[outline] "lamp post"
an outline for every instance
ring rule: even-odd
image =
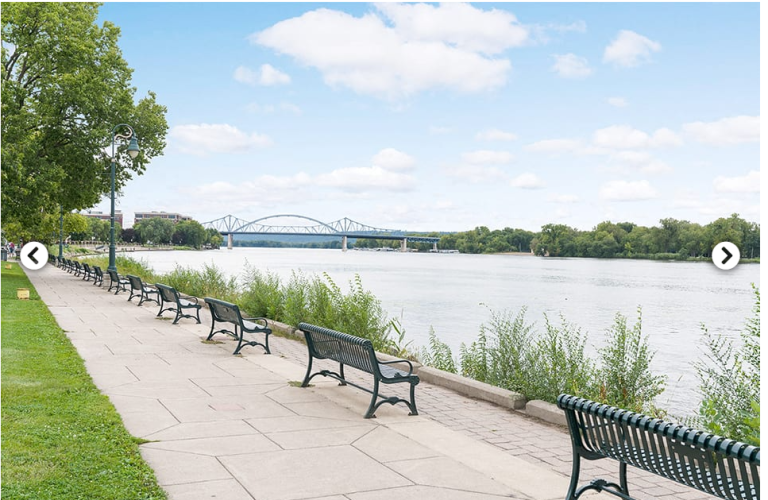
[[[59,251],[58,255],[59,259],[59,264],[63,258],[63,205],[61,205],[60,208],[60,230],[59,247]]]
[[[139,149],[136,135],[132,127],[126,124],[119,124],[113,128],[112,133],[111,181],[111,201],[110,234],[109,259],[108,270],[117,271],[115,263],[115,254],[116,252],[115,241],[115,170],[116,166],[115,161],[115,142],[118,138],[130,141],[127,151],[131,159],[135,159],[139,152]],[[129,133],[120,134],[116,131],[122,127],[128,128]]]

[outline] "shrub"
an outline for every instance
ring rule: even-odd
[[[619,313],[616,314],[614,323],[608,331],[607,345],[598,350],[600,362],[599,375],[599,392],[592,399],[633,411],[658,415],[658,410],[652,404],[654,398],[663,392],[665,387],[665,376],[653,374],[650,367],[654,354],[650,350],[647,336],[642,336],[642,310],[638,307],[638,320],[632,328],[628,327],[627,318]]]
[[[537,338],[529,355],[529,383],[526,396],[531,399],[541,399],[555,403],[558,394],[567,393],[578,396],[586,396],[594,393],[595,379],[594,362],[585,353],[586,337],[577,326],[566,321],[564,317],[560,315],[560,326],[553,324],[545,313],[545,332]]]
[[[753,285],[755,300],[752,317],[748,318],[744,330],[740,333],[741,345],[737,347],[731,339],[719,334],[712,334],[703,326],[706,359],[695,364],[703,399],[695,423],[714,433],[733,439],[744,441],[759,446],[760,358],[760,293],[758,288]]]
[[[282,309],[283,301],[280,278],[277,274],[267,271],[263,272],[246,264],[246,268],[244,274],[244,286],[238,305],[250,314],[269,318],[278,321],[282,320]]]
[[[204,263],[202,270],[182,267],[177,265],[174,270],[169,273],[157,276],[157,281],[175,288],[183,293],[199,297],[211,297],[227,301],[233,301],[237,297],[238,291],[237,280],[233,277],[228,277],[218,268],[212,264]]]
[[[453,358],[452,352],[449,346],[438,339],[433,328],[430,326],[429,337],[429,342],[428,346],[421,349],[418,357],[423,364],[451,373],[457,373],[456,364]]]

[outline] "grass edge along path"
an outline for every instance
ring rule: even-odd
[[[62,499],[156,500],[167,499],[166,494],[158,484],[153,471],[143,460],[138,449],[138,440],[129,434],[109,399],[96,388],[76,350],[17,263],[10,269],[2,268],[2,495],[4,499],[55,500]],[[16,288],[29,288],[31,300],[17,300]]]

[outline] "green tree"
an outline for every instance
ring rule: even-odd
[[[180,244],[194,247],[199,249],[205,242],[207,234],[205,228],[197,221],[189,220],[191,221],[182,221],[177,224],[175,230],[175,234],[180,234]]]
[[[223,242],[223,237],[216,229],[210,228],[206,230],[206,235],[205,244],[209,245],[214,248],[219,248]]]
[[[172,221],[158,217],[145,219],[136,224],[134,229],[141,242],[147,244],[149,243],[157,245],[159,244],[163,245],[170,244],[175,229],[175,225]]]
[[[99,27],[96,23],[99,3],[7,3],[2,10],[2,194],[3,226],[16,222],[43,238],[45,216],[59,214],[61,207],[67,212],[93,206],[110,191],[110,157],[105,151],[111,146],[112,130],[119,123],[130,123],[140,139],[141,154],[132,162],[122,146],[116,152],[117,173],[116,188],[120,189],[135,174],[142,174],[150,160],[163,152],[168,125],[165,118],[166,108],[158,104],[152,91],[135,104],[130,69],[118,46],[120,29],[108,21]]]

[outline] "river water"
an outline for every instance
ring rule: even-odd
[[[668,375],[667,389],[656,403],[678,416],[693,414],[698,406],[697,381],[692,363],[703,356],[702,323],[711,331],[737,338],[754,306],[751,283],[759,284],[759,264],[742,264],[730,271],[720,271],[708,262],[670,262],[610,259],[546,258],[523,255],[478,255],[348,251],[317,249],[235,248],[203,252],[181,251],[136,252],[130,255],[144,260],[158,272],[168,272],[177,265],[198,268],[204,263],[213,263],[229,275],[240,276],[246,262],[258,268],[276,273],[286,282],[294,269],[309,274],[327,272],[343,290],[356,273],[360,275],[364,287],[378,297],[390,316],[400,317],[408,339],[418,346],[426,345],[430,328],[458,354],[460,344],[474,341],[480,325],[489,321],[491,311],[527,309],[526,318],[539,331],[543,331],[544,313],[554,320],[560,314],[589,334],[588,348],[592,353],[603,344],[605,332],[612,324],[617,312],[627,316],[631,325],[635,323],[638,306],[642,307],[642,328],[656,354],[652,365],[655,371]]]

